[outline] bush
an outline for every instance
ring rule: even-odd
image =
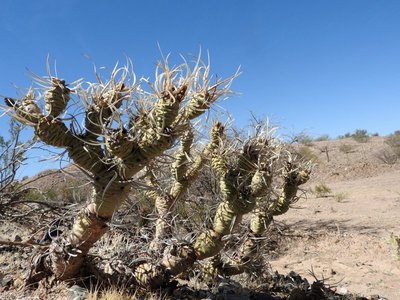
[[[304,133],[301,133],[296,136],[295,136],[294,140],[300,144],[308,146],[312,146],[313,144],[313,138],[310,136]]]
[[[368,142],[368,141],[370,137],[367,131],[368,130],[362,129],[357,129],[351,136],[354,140],[360,143],[364,143]]]
[[[396,153],[390,149],[383,149],[375,154],[375,155],[378,159],[384,163],[389,165],[393,165],[396,163],[399,156],[398,153]]]
[[[10,121],[8,128],[9,138],[7,139],[0,135],[0,192],[4,191],[11,186],[15,179],[18,170],[26,158],[25,154],[29,146],[29,142],[23,143],[21,141],[20,136],[23,126],[19,125],[14,121]]]
[[[400,236],[393,233],[391,233],[391,241],[394,249],[396,253],[399,260],[400,260]]]
[[[332,191],[330,187],[323,183],[320,183],[314,187],[313,192],[317,198],[328,197],[331,195]]]
[[[385,142],[390,148],[393,153],[397,158],[400,157],[400,131],[395,131],[394,133],[390,135],[385,138]]]
[[[351,133],[347,132],[349,133],[347,133],[343,135],[338,136],[338,139],[350,138],[352,136]]]
[[[297,153],[303,161],[311,161],[312,163],[316,163],[320,160],[319,159],[318,155],[313,152],[309,147],[305,146],[301,146],[297,151]]]
[[[344,143],[339,146],[339,151],[344,152],[342,153],[348,154],[354,152],[355,147],[352,145],[345,143]]]
[[[29,189],[26,195],[26,199],[30,201],[39,201],[39,202],[47,200],[47,199],[46,195],[41,192],[40,190],[32,188],[33,189]]]
[[[345,198],[346,200],[347,194],[343,192],[338,192],[340,193],[336,193],[334,196],[334,197],[337,202],[342,202]]]
[[[315,141],[325,141],[330,140],[330,138],[328,134],[323,134],[325,135],[322,135],[316,138]]]

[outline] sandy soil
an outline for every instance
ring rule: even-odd
[[[289,234],[295,237],[288,240],[281,256],[271,262],[273,268],[283,273],[293,270],[311,279],[310,270],[320,279],[325,278],[326,282],[337,286],[338,291],[357,293],[363,295],[379,295],[393,300],[400,299],[400,259],[392,235],[400,235],[400,171],[394,166],[383,165],[376,161],[376,152],[384,146],[380,138],[369,143],[356,146],[363,147],[366,158],[361,151],[350,154],[355,158],[350,158],[335,152],[335,147],[344,141],[326,142],[332,150],[329,164],[320,154],[321,162],[316,171],[314,177],[308,187],[312,189],[317,184],[323,183],[332,189],[329,197],[316,198],[312,193],[308,193],[308,199],[302,199],[294,205],[298,209],[292,209],[286,214],[275,219],[292,230]],[[364,165],[358,165],[357,159],[363,161]],[[320,147],[322,142],[312,148]]]

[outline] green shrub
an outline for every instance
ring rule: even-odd
[[[315,141],[325,141],[330,140],[330,138],[328,134],[324,134],[320,136],[315,139]]]
[[[349,133],[347,133],[343,135],[339,135],[338,138],[339,139],[349,138],[353,135],[352,134],[348,132]]]
[[[354,140],[360,143],[364,143],[368,142],[368,141],[370,137],[367,131],[368,130],[362,129],[358,129],[351,135]]]
[[[299,143],[300,144],[308,146],[312,146],[313,144],[313,138],[307,134],[301,133],[295,137],[295,141]]]
[[[337,192],[339,193],[335,193],[334,198],[337,202],[341,202],[345,199],[347,198],[347,194],[343,192]]]
[[[397,153],[391,149],[383,149],[379,151],[374,155],[379,159],[379,160],[386,164],[390,165],[394,165],[397,161],[399,157],[399,153],[397,151]]]
[[[398,158],[400,157],[400,131],[398,130],[393,133],[385,138],[385,142],[390,148],[394,155]]]
[[[27,199],[33,201],[45,201],[47,199],[45,195],[40,190],[33,188],[32,188],[28,190],[25,196],[26,198]]]
[[[313,163],[317,163],[319,160],[318,155],[313,152],[309,147],[305,146],[301,146],[297,151],[298,156],[299,155],[302,160],[306,161],[310,161]]]
[[[331,196],[332,191],[330,187],[323,183],[320,183],[314,187],[313,192],[317,198],[327,197]]]
[[[346,143],[344,143],[339,146],[339,151],[344,152],[342,153],[348,154],[354,152],[355,148],[354,146]]]

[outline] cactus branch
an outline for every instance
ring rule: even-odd
[[[250,221],[250,232],[244,243],[240,247],[238,256],[235,260],[231,259],[230,261],[220,264],[220,268],[217,273],[228,276],[240,274],[250,269],[259,256],[259,251],[265,239],[263,235],[268,228],[274,216],[282,214],[286,212],[296,196],[299,186],[305,183],[309,179],[310,169],[304,165],[297,166],[289,160],[284,167],[282,174],[284,182],[279,197],[273,201],[269,201],[269,199],[258,198],[256,208]]]
[[[173,181],[169,193],[163,194],[152,191],[147,193],[154,199],[158,216],[156,224],[154,237],[150,245],[150,248],[161,253],[165,245],[162,241],[171,235],[171,222],[173,205],[177,203],[184,195],[191,184],[197,179],[199,172],[206,160],[208,160],[211,152],[218,146],[219,140],[219,136],[223,131],[223,127],[218,121],[212,128],[210,134],[210,141],[204,149],[202,153],[197,156],[192,165],[188,170],[188,160],[190,153],[190,149],[193,142],[193,133],[190,128],[185,132],[181,138],[181,146],[175,154],[175,159],[171,166],[171,170]],[[154,187],[154,177],[150,182]]]

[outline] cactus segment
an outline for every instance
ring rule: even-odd
[[[57,117],[66,109],[68,102],[70,98],[70,90],[65,83],[65,80],[61,80],[53,77],[51,80],[51,88],[47,89],[44,95],[45,104],[45,108],[48,116]]]
[[[42,111],[37,104],[37,100],[35,97],[34,89],[30,89],[28,93],[19,101],[11,98],[5,98],[6,104],[14,109],[15,114],[13,117],[21,122],[21,123],[33,126],[36,125],[43,116]]]
[[[196,254],[197,259],[201,260],[210,257],[217,255],[223,247],[224,243],[221,239],[222,236],[214,231],[215,230],[207,230],[199,235],[196,240],[194,244],[194,247]]]
[[[171,127],[176,119],[178,115],[181,103],[186,96],[187,86],[183,84],[181,87],[177,88],[172,85],[171,90],[165,90],[161,92],[158,100],[155,107],[155,122],[158,133],[163,133],[166,129]]]
[[[207,92],[199,92],[201,93],[197,93],[193,94],[188,102],[185,107],[184,113],[185,117],[189,120],[196,118],[204,113],[210,106],[212,102],[212,100]]]

